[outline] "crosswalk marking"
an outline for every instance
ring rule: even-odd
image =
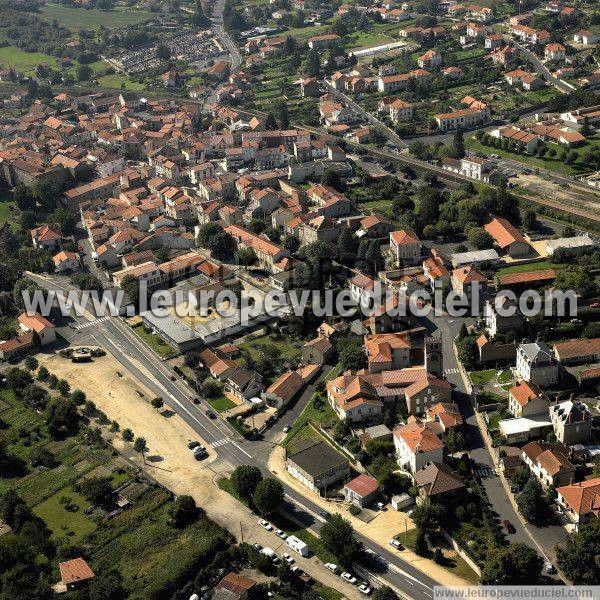
[[[223,438],[221,439],[210,443],[210,445],[215,449],[228,443],[231,441],[229,438]]]
[[[112,317],[110,316],[104,316],[82,324],[76,326],[76,329],[79,330],[92,326],[93,326],[106,321],[110,319]]]
[[[491,477],[496,476],[496,472],[490,467],[488,466],[481,466],[483,467],[478,467],[475,471],[476,476],[481,477]]]
[[[445,369],[444,371],[444,375],[459,374],[459,369],[457,368],[451,368],[449,369]]]

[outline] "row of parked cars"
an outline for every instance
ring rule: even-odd
[[[277,537],[283,540],[287,540],[288,536],[282,529],[277,529],[267,520],[261,519],[258,524],[268,531],[273,531]],[[358,582],[357,578],[349,572],[344,571],[339,574],[341,578],[351,584],[356,585]],[[368,582],[361,582],[358,586],[358,590],[365,595],[370,595],[372,590]],[[258,544],[253,544],[257,550],[269,555],[265,550],[269,550],[272,554],[271,559],[278,562],[278,559],[271,549],[263,548]],[[295,561],[293,557],[287,553],[282,553],[282,559],[289,565],[293,565]],[[337,575],[340,570],[339,567],[333,563],[325,563],[325,567]],[[301,576],[302,572],[297,566],[292,566],[290,570],[295,573]]]

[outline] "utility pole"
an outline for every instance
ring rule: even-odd
[[[242,521],[240,521],[240,543],[243,543],[243,528]]]

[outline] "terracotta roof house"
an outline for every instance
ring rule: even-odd
[[[56,340],[55,325],[37,312],[32,315],[29,315],[25,312],[19,315],[18,319],[20,327],[24,332],[34,332],[39,337],[40,345],[43,346],[52,343]]]
[[[421,260],[421,245],[418,236],[411,230],[398,230],[390,233],[390,251],[397,265],[402,267],[407,266],[414,266],[420,264]]]
[[[448,465],[438,462],[434,462],[414,474],[415,485],[419,488],[419,495],[422,502],[428,499],[435,502],[447,501],[460,495],[465,489],[465,485],[460,478]]]
[[[68,589],[74,589],[81,584],[86,582],[96,576],[83,558],[76,558],[58,564],[62,582]]]
[[[318,365],[322,365],[334,354],[334,347],[328,338],[320,336],[304,344],[302,348],[303,360],[306,363]]]
[[[368,369],[370,373],[375,373],[399,369],[410,366],[411,358],[411,346],[409,336],[401,333],[387,333],[381,334],[365,335],[365,346],[368,358]]]
[[[574,339],[559,343],[554,344],[553,350],[557,360],[564,364],[593,363],[600,362],[600,338],[593,338],[589,339],[584,338],[580,339]]]
[[[395,428],[393,433],[395,446],[399,464],[404,467],[410,469],[411,473],[416,473],[429,463],[437,462],[442,463],[444,458],[444,445],[437,435],[427,426],[413,416],[409,417],[406,425],[399,426]]]
[[[362,508],[367,506],[373,502],[379,495],[379,488],[377,480],[370,476],[363,474],[361,474],[356,477],[345,484],[344,489],[345,500],[354,504]]]
[[[504,218],[494,217],[491,222],[484,226],[485,230],[489,233],[494,240],[496,244],[510,256],[516,258],[529,255],[531,247],[520,232]]]
[[[443,431],[462,426],[463,420],[457,405],[454,403],[448,403],[440,402],[430,407],[426,410],[426,420],[436,422],[440,424]]]
[[[256,584],[256,582],[249,578],[230,571],[215,587],[215,592],[212,597],[216,600],[246,600],[250,592]]]
[[[557,501],[563,512],[575,526],[575,530],[579,530],[579,526],[600,515],[600,478],[595,478],[586,481],[566,486],[558,487],[557,492],[558,496]]]
[[[15,360],[29,353],[33,346],[33,332],[20,333],[17,337],[1,342],[0,343],[0,359],[7,361]]]
[[[538,387],[526,381],[522,381],[509,389],[509,396],[508,409],[516,418],[547,414],[549,409],[549,400],[545,393]]]
[[[30,231],[33,245],[36,248],[40,248],[50,250],[57,250],[59,249],[62,238],[61,230],[59,226],[54,224],[42,225]]]
[[[575,468],[568,459],[569,448],[561,444],[552,444],[541,441],[533,441],[522,447],[522,459],[529,468],[532,473],[537,477],[544,486],[560,486],[572,484],[575,474]]]

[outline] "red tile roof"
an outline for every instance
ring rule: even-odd
[[[61,579],[64,584],[68,585],[94,578],[94,573],[83,558],[76,558],[71,560],[66,561],[59,564]]]

